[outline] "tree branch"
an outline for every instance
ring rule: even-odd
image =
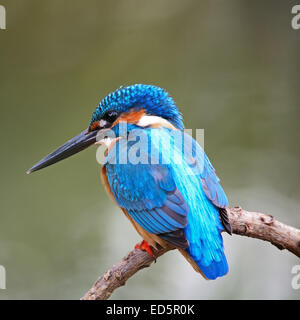
[[[300,258],[300,230],[275,220],[273,216],[257,212],[248,212],[239,207],[227,209],[232,227],[233,233],[238,235],[251,237],[267,241],[274,245],[281,250],[286,249]],[[121,286],[125,285],[126,281],[137,272],[145,267],[149,267],[154,260],[148,253],[140,250],[133,250],[118,263],[109,269],[104,275],[99,278],[93,286],[81,299],[84,300],[104,300],[109,298],[115,289]],[[157,258],[171,249],[159,249],[154,252]]]

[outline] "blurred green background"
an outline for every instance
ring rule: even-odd
[[[128,252],[140,239],[123,214],[106,195],[99,178],[99,165],[96,161],[96,148],[91,148],[54,166],[29,176],[25,174],[26,170],[52,150],[87,127],[92,112],[98,103],[106,94],[122,85],[141,83],[160,85],[171,93],[184,115],[186,128],[205,128],[205,149],[216,169],[232,205],[240,205],[249,210],[267,212],[286,223],[300,227],[299,173],[300,165],[299,131],[300,109],[299,76],[300,32],[291,28],[291,9],[293,1],[240,1],[118,0],[114,1],[0,0],[7,10],[7,31],[0,30],[0,49],[1,163],[0,264],[5,266],[7,274],[7,290],[0,290],[0,299],[79,299],[98,277]],[[223,235],[231,272],[221,280],[207,282],[196,273],[178,252],[169,253],[159,259],[157,263],[137,274],[125,286],[114,293],[113,298],[120,299],[154,298],[161,299],[272,299],[300,299],[300,290],[291,289],[291,267],[299,263],[299,259],[262,241],[236,236]]]

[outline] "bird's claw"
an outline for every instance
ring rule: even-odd
[[[139,249],[143,251],[146,251],[155,261],[156,263],[156,256],[155,256],[151,247],[148,243],[147,241],[143,240],[143,241],[135,245],[135,250]]]

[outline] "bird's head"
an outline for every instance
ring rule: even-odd
[[[139,128],[152,127],[159,127],[161,126],[183,130],[184,128],[182,117],[173,99],[161,88],[151,85],[138,84],[126,87],[122,87],[109,94],[102,100],[93,113],[88,129],[85,130],[48,155],[26,172],[29,173],[36,171],[53,164],[83,150],[89,146],[97,142],[96,136],[100,133],[118,127],[119,123],[124,122]]]

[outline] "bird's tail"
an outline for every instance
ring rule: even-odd
[[[196,262],[199,267],[201,271],[201,273],[206,279],[213,280],[217,278],[217,277],[221,277],[227,274],[229,270],[229,269],[226,257],[224,253],[225,252],[222,252],[220,261],[214,261],[209,265],[207,266],[203,264],[201,260],[196,261]]]
[[[217,277],[221,277],[227,274],[229,269],[225,254],[223,252],[223,255],[221,261],[217,262],[213,262],[208,266],[203,265],[201,261],[199,260],[194,260],[188,252],[188,250],[180,249],[178,249],[180,252],[190,264],[194,269],[194,270],[202,275],[205,279],[209,280],[213,280],[217,278]]]
[[[189,243],[189,247],[185,249],[180,249],[180,251],[196,271],[202,274],[204,278],[212,280],[227,274],[229,269],[226,257],[223,250],[223,241],[221,233],[224,229],[219,218],[218,208],[215,207],[211,214],[212,219],[206,226],[208,230],[206,233],[200,233],[196,226],[199,225],[199,216],[192,216],[185,230],[186,236]]]
[[[205,265],[200,257],[200,259],[195,258],[197,257],[192,257],[188,249],[178,249],[180,252],[190,264],[194,269],[194,270],[202,275],[205,279],[209,280],[213,280],[217,278],[217,277],[221,277],[227,274],[229,269],[226,257],[224,253],[225,252],[222,252],[220,261],[212,261],[209,265]]]

